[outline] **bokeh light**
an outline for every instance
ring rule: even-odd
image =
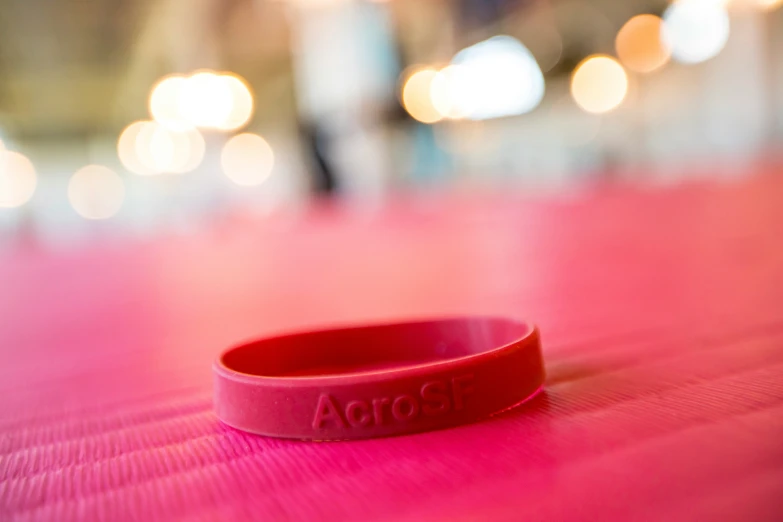
[[[415,119],[423,123],[431,124],[442,120],[443,116],[439,110],[433,105],[431,95],[432,84],[438,73],[435,69],[426,68],[418,70],[409,76],[404,83],[402,91],[402,103],[407,112]]]
[[[9,208],[19,207],[29,201],[35,191],[37,182],[36,173],[33,165],[29,159],[21,153],[5,150],[0,150],[0,207]]]
[[[177,160],[182,161],[182,158],[175,158],[175,151],[176,145],[183,146],[182,142],[175,144],[173,134],[169,132],[166,128],[154,121],[149,121],[144,124],[141,129],[136,138],[135,145],[135,151],[137,156],[147,169],[151,170],[154,173],[160,173],[169,171],[174,167]]]
[[[663,18],[664,22],[661,31],[662,39],[671,51],[672,57],[679,62],[690,64],[703,62],[717,55],[725,46],[729,36],[730,27],[728,14],[725,8],[719,3],[712,0],[681,0],[670,5],[664,13]]]
[[[437,72],[433,78],[430,85],[430,101],[432,105],[442,118],[458,119],[467,116],[462,111],[455,97],[456,96],[461,73],[460,66],[454,65],[450,65]]]
[[[232,91],[228,84],[217,74],[207,71],[201,71],[187,78],[182,86],[179,102],[179,110],[181,115],[194,126],[208,128],[219,128],[227,121],[231,114],[233,105],[232,98]]]
[[[252,116],[254,107],[252,94],[247,84],[239,77],[233,74],[220,75],[221,79],[228,88],[231,95],[231,109],[219,126],[221,130],[231,131],[236,130],[246,125]]]
[[[192,171],[202,163],[205,151],[205,142],[198,130],[194,128],[182,131],[173,130],[153,121],[142,122],[135,136],[133,152],[146,171],[151,174],[168,173],[182,173]]]
[[[628,90],[628,78],[622,66],[614,59],[608,56],[594,55],[585,59],[576,67],[571,80],[571,93],[576,103],[587,112],[599,114],[613,110],[623,102]]]
[[[539,105],[545,93],[545,84],[542,72],[530,51],[517,40],[509,36],[496,36],[460,51],[451,62],[456,68],[452,70],[449,86],[452,110],[470,119],[479,120],[528,113]]]
[[[615,46],[618,58],[625,67],[633,72],[648,73],[659,69],[669,61],[671,53],[667,46],[662,42],[661,35],[663,20],[658,17],[647,13],[632,17],[618,32],[615,42]]]
[[[152,88],[148,104],[148,107],[151,118],[165,127],[175,130],[182,130],[188,128],[190,125],[182,115],[179,108],[180,100],[186,80],[185,76],[177,75],[172,75],[163,78]]]
[[[151,175],[157,173],[154,169],[147,167],[138,155],[136,147],[138,137],[141,132],[150,122],[146,121],[136,121],[127,126],[122,132],[119,137],[117,145],[118,156],[121,162],[126,169],[131,172],[140,175]]]
[[[125,195],[125,188],[122,178],[116,173],[107,167],[100,165],[88,165],[75,172],[69,181],[68,190],[68,199],[75,211],[84,218],[97,220],[110,218],[116,214],[122,206]]]
[[[171,173],[186,173],[194,170],[201,165],[204,159],[206,147],[204,138],[200,132],[194,127],[183,132],[175,133],[175,135],[182,136],[187,144],[187,153],[181,162],[177,163]]]
[[[218,74],[211,71],[200,71],[190,76],[174,75],[166,76],[156,83],[151,90],[148,103],[149,112],[152,119],[169,130],[183,132],[192,127],[198,127],[230,131],[238,129],[247,124],[252,116],[254,103],[252,94],[246,82],[240,77],[233,73]]]
[[[221,166],[224,174],[236,184],[246,186],[258,185],[264,182],[271,173],[274,165],[274,155],[271,147],[264,138],[256,134],[250,133],[243,133],[232,137],[224,144],[221,154]]]

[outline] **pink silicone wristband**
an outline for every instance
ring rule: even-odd
[[[218,417],[226,424],[245,431],[277,437],[319,440],[339,440],[386,436],[426,431],[472,422],[514,407],[535,395],[543,386],[544,372],[538,331],[534,326],[506,319],[481,317],[448,319],[342,328],[285,335],[255,341],[227,350],[215,361],[215,403]]]

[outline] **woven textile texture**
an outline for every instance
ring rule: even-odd
[[[763,177],[748,181],[644,191],[612,189],[572,199],[529,199],[515,196],[419,197],[391,202],[379,208],[318,207],[259,220],[234,216],[196,235],[171,235],[153,240],[100,238],[86,247],[57,249],[29,242],[0,251],[0,388],[0,520],[29,521],[393,520],[536,521],[783,521],[783,179]],[[353,442],[322,443],[287,441],[248,435],[221,425],[213,415],[211,361],[227,345],[258,335],[325,325],[467,313],[505,314],[533,320],[541,327],[548,375],[546,392],[522,407],[478,424],[411,436]]]

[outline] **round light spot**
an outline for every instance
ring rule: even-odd
[[[226,131],[235,130],[247,124],[253,114],[253,96],[245,81],[234,73],[217,74],[211,71],[200,71],[190,76],[170,75],[161,79],[151,90],[148,106],[152,119],[170,130],[181,132],[193,127],[211,128]]]
[[[432,103],[431,92],[432,83],[438,73],[435,69],[421,69],[410,75],[404,83],[402,91],[402,103],[407,112],[415,119],[423,123],[432,124],[444,118]]]
[[[150,94],[148,105],[149,112],[152,119],[165,127],[175,130],[183,130],[191,126],[184,118],[179,109],[179,103],[186,80],[185,77],[178,75],[172,75],[163,78],[154,86]]]
[[[30,160],[21,153],[4,150],[0,150],[0,207],[9,208],[19,207],[30,200],[35,190],[37,182],[35,170]]]
[[[243,133],[233,137],[224,144],[221,154],[221,166],[224,174],[236,184],[246,186],[258,185],[264,182],[271,173],[274,163],[274,155],[271,147],[261,136],[251,133]]]
[[[184,131],[174,131],[156,122],[144,122],[135,138],[135,154],[146,169],[153,173],[183,173],[195,169],[203,160],[205,149],[204,139],[195,127]]]
[[[456,97],[458,92],[461,69],[459,65],[450,65],[439,71],[434,76],[430,85],[430,96],[432,105],[442,118],[458,119],[467,116],[462,111]]]
[[[729,18],[725,8],[721,4],[711,0],[681,0],[670,5],[664,13],[663,18],[664,22],[661,29],[662,41],[671,51],[672,57],[679,62],[690,64],[703,62],[717,55],[725,46],[729,36]]]
[[[615,42],[617,54],[622,64],[631,71],[642,73],[649,73],[662,67],[669,61],[671,52],[661,39],[661,33],[663,21],[658,17],[649,13],[632,17],[621,29],[618,33]]]
[[[138,137],[142,131],[150,122],[146,121],[137,121],[129,125],[123,130],[118,139],[117,148],[118,156],[121,162],[126,169],[131,172],[140,175],[152,175],[156,173],[155,169],[146,166],[137,152],[137,141]]]
[[[209,128],[220,128],[230,117],[233,109],[232,94],[232,89],[224,78],[212,72],[198,72],[187,78],[182,86],[179,102],[179,113],[194,126]]]
[[[84,218],[97,220],[110,218],[119,211],[124,201],[125,189],[122,178],[112,170],[102,165],[88,165],[75,172],[69,181],[68,190],[68,199],[75,211]]]
[[[587,58],[579,64],[572,75],[571,84],[571,93],[576,103],[584,110],[591,113],[603,113],[611,111],[620,105],[626,96],[628,89],[628,78],[622,66],[614,59],[608,56],[595,55]]]
[[[172,170],[173,173],[185,173],[195,170],[203,161],[205,154],[206,146],[205,141],[201,133],[196,128],[192,128],[178,134],[183,136],[187,142],[187,157]]]
[[[247,84],[238,76],[231,74],[226,74],[220,76],[231,94],[231,109],[224,121],[219,126],[221,130],[226,130],[231,131],[236,130],[246,125],[252,116],[254,107],[253,96]]]

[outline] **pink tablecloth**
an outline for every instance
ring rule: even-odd
[[[69,521],[176,520],[548,520],[783,521],[783,180],[761,178],[744,184],[697,185],[651,192],[615,190],[581,199],[542,202],[513,196],[406,200],[372,212],[362,208],[323,209],[256,222],[228,221],[195,237],[167,237],[156,241],[98,245],[72,252],[28,244],[2,254],[0,268],[0,519]],[[322,324],[473,312],[508,314],[535,319],[541,326],[548,372],[546,393],[523,407],[483,423],[419,435],[357,442],[317,443],[286,441],[247,435],[220,425],[212,411],[210,362],[226,344],[260,334]]]

